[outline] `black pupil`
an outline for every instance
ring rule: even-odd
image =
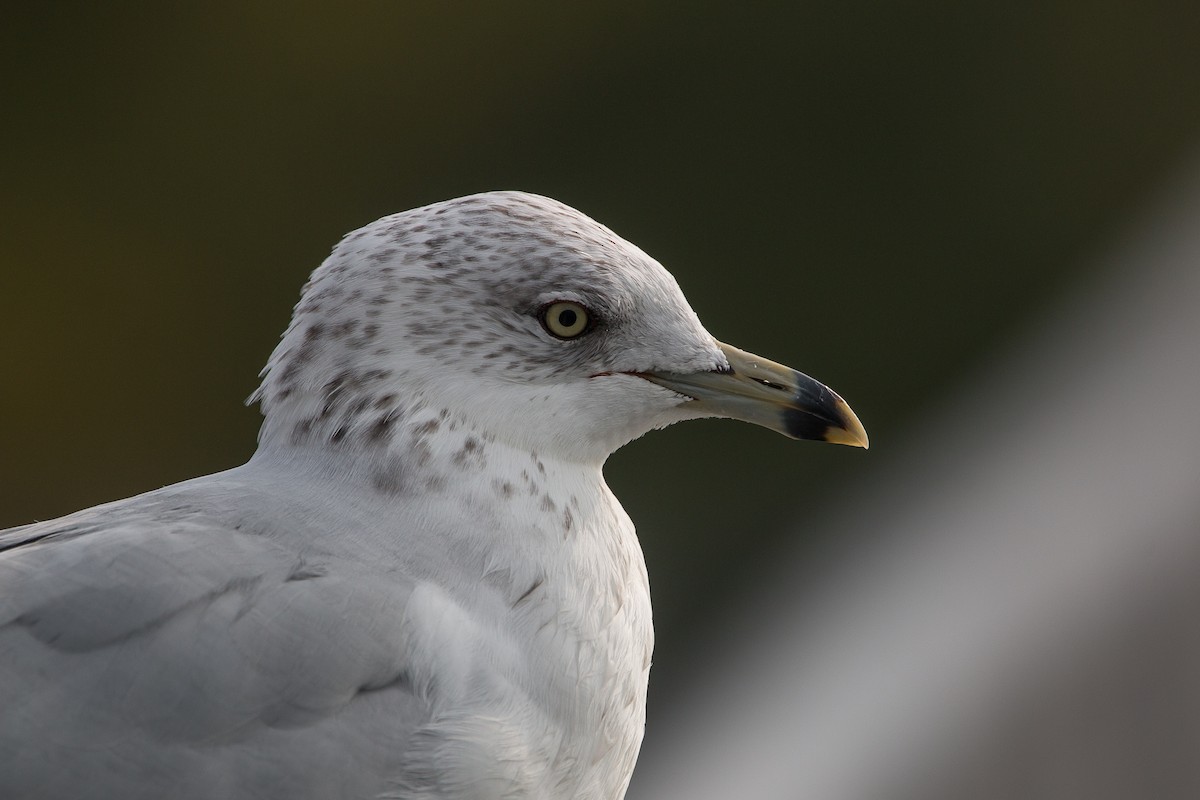
[[[565,328],[571,328],[576,324],[577,318],[577,313],[571,309],[565,309],[560,312],[558,318],[559,324]]]

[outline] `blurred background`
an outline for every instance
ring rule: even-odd
[[[1152,795],[1190,797],[1200,748],[1200,681],[1145,699],[1120,687],[1169,685],[1200,657],[1172,646],[1190,626],[1143,626],[1200,603],[1189,581],[1200,582],[1199,440],[1199,298],[1200,162],[1200,5],[1180,2],[610,3],[515,2],[471,5],[387,3],[30,4],[7,10],[0,35],[4,112],[0,144],[0,527],[44,519],[241,463],[253,452],[259,414],[244,405],[308,275],[344,233],[385,214],[484,189],[515,188],[551,195],[607,224],[668,267],[716,337],[806,371],[843,393],[871,432],[871,452],[798,443],[734,422],[689,423],[648,437],[614,455],[606,474],[639,527],[652,579],[658,635],[646,748],[630,797],[703,797],[715,767],[745,796],[866,797],[864,760],[896,796],[1094,797],[1105,769],[1164,781]],[[1095,632],[1048,658],[1022,658],[1083,629]],[[1170,565],[1181,591],[1150,601],[1138,587],[1167,586]],[[1066,706],[1050,715],[1020,714],[1062,695]],[[1118,694],[1138,713],[1096,712]],[[1102,730],[1105,747],[1086,747],[1083,732]],[[1132,557],[1155,541],[1160,563]],[[1148,674],[1117,660],[1133,651]],[[800,653],[838,653],[815,665]]]

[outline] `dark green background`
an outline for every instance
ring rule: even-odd
[[[253,450],[259,414],[243,406],[307,276],[344,232],[388,213],[483,189],[520,188],[555,196],[606,223],[667,265],[715,336],[809,372],[847,396],[872,435],[872,452],[790,442],[760,429],[725,422],[692,423],[653,435],[613,457],[608,477],[640,529],[651,572],[659,631],[656,692],[703,654],[703,633],[688,625],[729,600],[757,558],[803,529],[803,515],[831,501],[854,502],[845,486],[936,420],[939,402],[1027,323],[1084,282],[1095,256],[1121,237],[1122,225],[1200,139],[1200,3],[1100,2],[776,3],[386,3],[28,4],[6,11],[0,29],[3,117],[0,127],[0,526],[42,519],[241,463]]]

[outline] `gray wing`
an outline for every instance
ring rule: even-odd
[[[169,509],[135,499],[0,533],[0,798],[324,798],[373,796],[403,756],[409,736],[429,716],[406,677],[404,608],[413,587],[409,581],[285,545],[286,539],[247,532],[190,508]]]

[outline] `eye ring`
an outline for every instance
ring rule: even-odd
[[[567,340],[577,338],[590,330],[592,326],[592,319],[588,310],[581,304],[571,301],[555,301],[543,307],[539,315],[539,320],[546,331],[556,338]]]

